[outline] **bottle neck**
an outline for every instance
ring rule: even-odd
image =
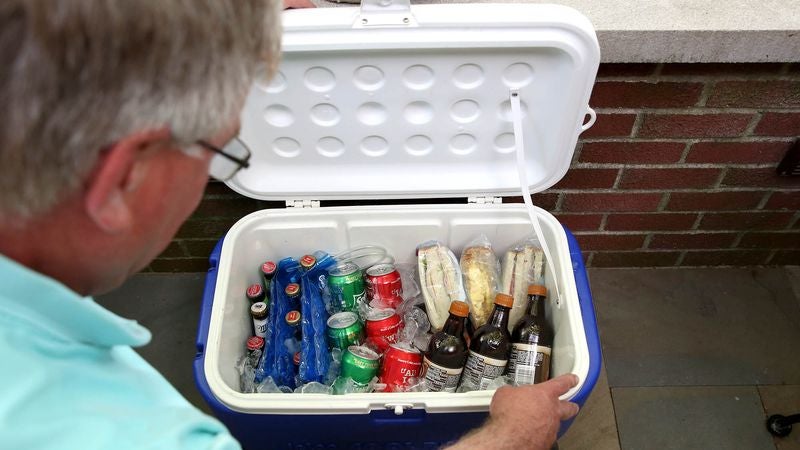
[[[442,331],[447,334],[459,337],[463,336],[465,327],[465,317],[460,317],[454,314],[450,314],[443,327]]]
[[[544,317],[545,313],[545,305],[546,297],[539,295],[528,295],[528,314],[534,316],[540,317]]]
[[[491,316],[488,322],[493,326],[504,329],[508,329],[509,315],[510,308],[505,307],[500,305],[495,305]]]

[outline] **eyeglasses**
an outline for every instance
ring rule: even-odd
[[[206,142],[201,140],[196,143],[215,154],[210,161],[209,170],[209,175],[214,178],[220,181],[228,181],[241,170],[250,166],[251,151],[237,136],[231,140],[221,149]]]

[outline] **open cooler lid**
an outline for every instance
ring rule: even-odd
[[[594,112],[587,106],[599,62],[599,46],[591,23],[577,11],[563,6],[524,4],[458,4],[409,6],[406,1],[363,0],[362,7],[291,10],[284,13],[283,60],[271,82],[262,77],[253,85],[243,110],[240,136],[252,151],[251,167],[227,182],[232,189],[246,196],[267,200],[310,200],[448,197],[520,195],[515,150],[514,121],[521,123],[527,179],[532,193],[553,186],[567,172],[579,133],[593,124]],[[522,111],[515,115],[510,98],[516,92]]]

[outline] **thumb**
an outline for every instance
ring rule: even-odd
[[[562,375],[547,381],[539,385],[543,388],[547,388],[551,392],[557,396],[561,396],[578,384],[579,378],[575,375],[570,373]]]

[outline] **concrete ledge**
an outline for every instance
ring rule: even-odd
[[[800,62],[800,0],[734,0],[720,1],[698,0],[569,0],[551,1],[529,0],[506,0],[507,3],[558,3],[578,9],[591,20],[597,30],[603,62],[682,62],[691,63],[730,62]],[[464,3],[464,0],[412,0],[412,4],[447,3]],[[321,0],[312,0],[318,7],[353,6]],[[492,1],[480,0],[476,2],[487,3]]]

